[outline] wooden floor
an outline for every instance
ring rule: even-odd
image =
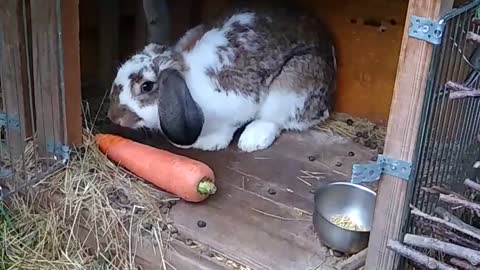
[[[369,162],[376,152],[339,137],[316,131],[310,131],[306,133],[284,133],[272,147],[266,150],[253,153],[243,153],[236,147],[236,142],[232,143],[230,149],[218,152],[205,152],[194,150],[180,150],[164,144],[162,148],[200,160],[211,166],[217,176],[218,192],[204,203],[196,204],[180,202],[171,209],[171,215],[180,233],[254,269],[290,270],[321,269],[317,267],[323,263],[327,265],[336,260],[325,247],[320,244],[314,233],[311,217],[313,209],[313,196],[312,191],[322,185],[337,181],[349,181],[353,163],[362,163]],[[205,221],[207,225],[204,229],[197,226],[198,221]],[[308,178],[308,172],[314,172],[318,179]],[[191,269],[212,269],[211,266],[205,267],[196,266]]]

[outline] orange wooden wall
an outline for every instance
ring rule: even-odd
[[[322,17],[333,32],[336,40],[338,69],[338,88],[336,100],[336,111],[345,112],[355,116],[366,117],[373,121],[386,123],[388,119],[403,31],[405,23],[408,0],[365,0],[361,1],[355,0],[339,0],[329,1],[307,0],[299,0],[300,4],[306,8],[315,10],[318,15]]]

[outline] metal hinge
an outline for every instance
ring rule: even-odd
[[[408,35],[411,37],[423,40],[437,45],[441,44],[445,26],[445,24],[443,20],[436,22],[429,19],[412,15],[410,18],[411,27],[409,28]]]
[[[12,115],[8,115],[5,113],[0,113],[0,127],[12,128],[16,129],[20,128],[20,122],[18,119],[18,117],[13,117]]]
[[[48,143],[47,146],[47,151],[50,153],[56,155],[54,156],[63,160],[69,160],[70,158],[71,150],[69,146],[67,145],[60,144]]]
[[[411,163],[404,161],[391,158],[383,155],[379,155],[376,164],[355,164],[353,165],[351,182],[356,184],[368,182],[373,182],[379,180],[382,173],[385,174],[403,179],[408,181],[410,179],[411,169]]]

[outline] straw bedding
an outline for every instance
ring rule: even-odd
[[[205,248],[191,240],[182,237],[169,219],[169,212],[175,198],[171,197],[142,181],[132,181],[134,177],[107,159],[96,147],[93,140],[92,129],[86,128],[84,134],[84,145],[76,151],[64,169],[36,184],[35,187],[11,197],[7,203],[0,204],[0,269],[136,269],[135,254],[136,244],[132,240],[132,236],[139,235],[152,241],[160,254],[165,254],[172,239],[182,240],[199,252],[204,252]],[[354,139],[359,132],[367,133],[371,141],[376,140],[379,148],[383,146],[385,129],[376,126],[362,119],[352,119],[345,115],[336,115],[319,129]],[[215,251],[209,251],[210,256],[216,259],[228,269],[249,269],[232,259]],[[33,174],[34,168],[34,144],[30,143],[25,156],[28,160],[27,173]],[[89,248],[84,239],[78,237],[79,230],[87,233],[96,249]],[[103,120],[96,116],[107,115],[102,113],[92,115],[87,111],[83,111],[87,119]],[[162,267],[170,265],[167,256],[163,256]],[[90,121],[86,126],[94,125]]]

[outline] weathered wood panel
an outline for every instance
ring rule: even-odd
[[[171,215],[180,233],[207,245],[214,249],[255,269],[289,270],[296,269],[314,269],[323,263],[324,267],[337,260],[328,254],[328,250],[320,244],[314,233],[310,214],[313,210],[313,195],[311,191],[330,182],[349,180],[353,163],[365,163],[376,155],[376,151],[364,148],[350,141],[337,137],[327,135],[317,131],[310,131],[303,133],[287,132],[282,135],[271,148],[253,153],[244,153],[239,150],[234,141],[229,149],[216,152],[178,149],[166,143],[160,138],[144,142],[157,147],[202,161],[211,167],[215,173],[219,192],[200,204],[192,204],[181,201],[172,208]],[[110,130],[121,135],[143,141],[141,137],[119,131]],[[205,221],[207,225],[204,229],[196,226],[199,220]],[[306,171],[313,172],[319,178],[307,177]]]
[[[79,0],[62,0],[61,3],[62,41],[61,39],[63,54],[63,65],[65,100],[65,110],[67,139],[65,143],[76,145],[82,144],[82,126],[81,103],[81,69],[80,65],[79,12]]]
[[[385,155],[401,160],[411,162],[414,156],[421,116],[430,63],[432,55],[433,45],[421,40],[408,37],[408,27],[403,34],[403,39],[399,62],[391,113],[390,115],[385,146]],[[397,256],[391,251],[387,249],[387,243],[390,239],[398,240],[405,220],[405,215],[408,204],[407,192],[408,182],[392,176],[384,175],[380,180],[373,226],[370,236],[366,266],[366,270],[389,269],[398,269],[398,263]],[[453,5],[453,0],[419,0],[410,2],[407,14],[436,19]]]
[[[0,79],[3,107],[2,112],[7,114],[7,121],[11,122],[14,126],[11,125],[7,126],[7,143],[8,147],[7,151],[11,154],[10,158],[18,158],[23,152],[25,145],[25,140],[32,132],[28,73],[27,56],[27,46],[25,30],[23,6],[26,1],[16,0],[5,0],[0,2]],[[18,126],[14,123],[17,122]]]
[[[31,2],[33,67],[33,74],[39,148],[40,154],[44,155],[57,150],[57,146],[62,144],[77,143],[81,142],[81,128],[79,119],[80,115],[80,88],[79,81],[80,71],[78,35],[78,0],[72,0],[64,1],[51,0]],[[64,31],[72,31],[67,33]]]
[[[98,72],[99,90],[100,97],[109,89],[114,78],[117,65],[120,61],[119,56],[119,44],[120,40],[119,36],[120,26],[120,4],[118,0],[103,0],[98,2],[98,29],[97,27],[99,40],[98,47],[98,55],[95,56],[99,59],[98,64],[99,68]]]

